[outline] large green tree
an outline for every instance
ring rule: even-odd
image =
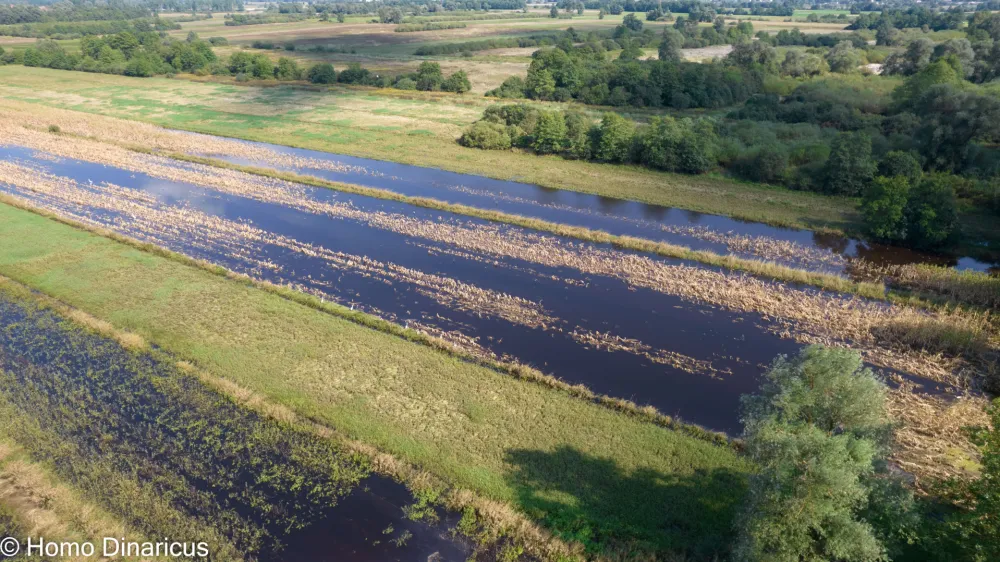
[[[887,539],[909,524],[912,499],[903,487],[885,475],[884,462],[891,434],[886,407],[886,387],[870,370],[863,368],[859,353],[847,349],[808,346],[794,359],[780,357],[767,372],[760,393],[744,398],[744,442],[748,456],[760,467],[758,473],[752,476],[745,511],[738,523],[738,539],[734,551],[735,560],[784,562],[823,561],[879,561],[888,557]],[[889,529],[880,526],[888,521]]]

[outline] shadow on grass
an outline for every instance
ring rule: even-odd
[[[648,468],[626,472],[612,459],[594,457],[569,447],[562,447],[552,452],[529,450],[509,450],[505,460],[514,467],[509,480],[519,494],[520,502],[531,516],[565,539],[581,541],[591,551],[612,555],[653,551],[660,555],[691,555],[698,558],[713,558],[726,553],[730,544],[734,518],[742,502],[746,484],[746,476],[727,468],[694,471],[683,475],[665,474]]]

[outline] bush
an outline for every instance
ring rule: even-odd
[[[448,77],[441,85],[441,89],[448,92],[463,93],[468,92],[471,88],[471,84],[465,71],[457,71]]]
[[[48,132],[53,133],[59,133],[61,132],[61,128],[57,125],[48,125]]]
[[[416,90],[417,85],[416,81],[412,79],[407,77],[403,77],[396,81],[394,87],[401,90]]]
[[[482,121],[478,121],[472,125],[465,132],[459,140],[460,144],[467,147],[484,149],[489,150],[503,150],[510,149],[512,145],[511,139],[505,126],[497,123]]]
[[[316,84],[332,84],[336,82],[336,73],[334,67],[328,63],[319,63],[310,67],[307,73],[307,76],[310,82]]]

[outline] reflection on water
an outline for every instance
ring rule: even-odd
[[[730,253],[751,258],[762,258],[800,268],[835,273],[848,271],[843,258],[862,258],[878,265],[898,265],[912,263],[924,263],[982,271],[988,270],[993,265],[970,258],[958,259],[891,246],[869,243],[837,235],[774,226],[685,210],[675,209],[612,198],[446,171],[257,142],[232,140],[257,149],[253,159],[221,154],[204,154],[231,162],[289,170],[330,180],[387,189],[410,196],[423,196],[625,235],[637,236],[722,253]],[[728,238],[751,237],[783,242],[786,251],[763,255],[747,250],[746,244],[730,244]],[[713,236],[699,236],[683,229],[691,226],[700,226],[712,232]],[[283,157],[267,159],[267,151]]]

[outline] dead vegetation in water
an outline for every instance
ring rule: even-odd
[[[45,143],[37,148],[55,150],[61,155],[94,159],[161,177],[199,184],[222,191],[334,218],[356,220],[374,227],[494,258],[500,261],[512,258],[544,266],[573,269],[585,275],[599,275],[618,279],[630,286],[657,291],[736,312],[760,314],[776,333],[803,343],[821,343],[853,347],[862,351],[868,363],[973,390],[988,376],[997,337],[989,319],[961,311],[926,310],[766,281],[756,277],[674,263],[627,251],[572,241],[492,223],[482,224],[453,219],[433,221],[400,214],[363,210],[346,203],[317,201],[309,197],[309,188],[290,182],[250,175],[233,170],[193,165],[184,168],[166,159],[104,146],[86,148],[86,143],[78,142],[76,147],[35,137],[28,131],[29,142]]]

